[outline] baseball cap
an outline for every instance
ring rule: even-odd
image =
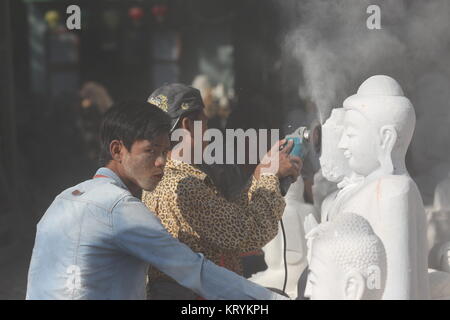
[[[194,88],[193,87],[178,83],[174,83],[165,85],[157,89],[151,94],[147,100],[150,103],[165,111],[171,118],[171,132],[176,128],[181,118],[191,113],[204,109],[203,101],[199,90]]]

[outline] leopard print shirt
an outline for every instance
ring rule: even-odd
[[[241,194],[234,201],[229,201],[222,197],[208,176],[202,171],[189,164],[179,161],[169,159],[164,170],[164,176],[154,191],[143,193],[142,199],[146,206],[159,217],[163,225],[171,235],[190,247],[193,251],[203,253],[205,257],[217,264],[242,275],[242,270],[240,254],[250,251],[260,249],[277,235],[278,229],[278,223],[284,211],[285,202],[280,192],[278,177],[271,175],[262,175],[257,179],[253,177]],[[166,276],[150,266],[149,275],[149,281]]]

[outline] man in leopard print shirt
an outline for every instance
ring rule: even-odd
[[[210,177],[197,166],[169,156],[164,171],[164,176],[154,191],[144,193],[142,199],[149,209],[155,213],[172,236],[189,246],[193,251],[202,253],[209,259],[217,264],[242,275],[242,270],[240,254],[261,248],[277,235],[278,223],[282,216],[285,204],[279,188],[279,178],[290,175],[298,178],[301,167],[301,159],[287,156],[291,145],[279,152],[279,146],[283,141],[277,143],[272,149],[271,157],[278,156],[279,166],[272,172],[264,172],[263,165],[258,165],[251,179],[239,196],[230,200],[225,199],[218,190]],[[193,137],[194,121],[202,121],[202,136],[206,128],[206,117],[203,111],[203,103],[198,90],[181,84],[174,84],[161,87],[152,94],[148,101],[169,113],[173,120],[172,131],[177,128],[187,129]],[[192,299],[196,297],[191,291],[182,287],[154,268],[149,269],[148,299]],[[184,138],[181,143],[194,150],[194,143],[204,143]]]

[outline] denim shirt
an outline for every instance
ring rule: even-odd
[[[146,299],[146,277],[149,264],[159,269],[177,281],[183,286],[191,289],[206,299],[283,299],[283,297],[257,285],[223,268],[217,266],[175,239],[164,229],[159,220],[140,200],[133,196],[117,175],[108,168],[99,168],[95,178],[81,183],[64,191],[58,195],[39,222],[28,275],[27,299]]]

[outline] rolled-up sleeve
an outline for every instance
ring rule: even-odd
[[[120,250],[147,262],[177,281],[183,286],[191,289],[207,299],[247,300],[252,299],[266,300],[273,299],[283,299],[283,297],[251,282],[226,269],[219,267],[208,260],[201,254],[195,253],[168,233],[161,224],[158,218],[146,208],[144,204],[136,198],[128,196],[118,202],[112,211],[112,223],[115,243]]]

